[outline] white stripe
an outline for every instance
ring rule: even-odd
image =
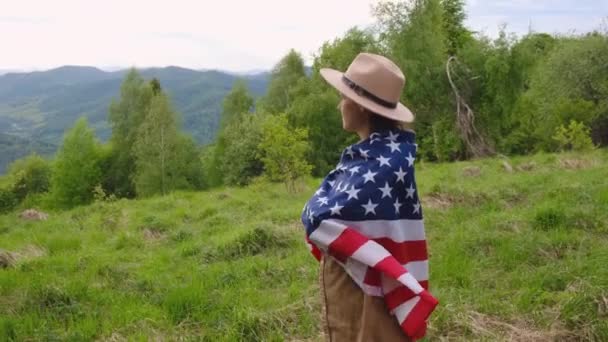
[[[373,241],[369,240],[362,245],[353,253],[351,257],[356,260],[361,262],[369,266],[373,266],[391,254],[381,245]]]
[[[418,295],[406,301],[394,309],[393,312],[397,319],[400,325],[404,322],[406,318],[410,313],[414,307],[420,300],[421,299]]]
[[[417,280],[413,277],[411,273],[406,273],[399,277],[398,281],[402,284],[406,286],[416,294],[418,294],[424,290]]]
[[[414,241],[425,240],[425,232],[423,220],[409,220],[405,219],[399,220],[377,220],[355,221],[349,221],[337,219],[329,219],[323,221],[335,221],[355,229],[371,239],[384,238],[389,238],[395,242]]]
[[[323,220],[317,229],[313,231],[309,238],[310,240],[315,242],[325,247],[329,246],[346,228],[346,226],[340,223],[329,220]]]
[[[428,280],[428,260],[426,261],[421,261],[411,262],[403,265],[408,271],[410,276],[414,278],[418,285],[416,286],[412,286],[406,285],[416,293],[420,293],[418,286],[422,288],[419,282],[426,280]],[[382,282],[384,293],[389,293],[397,287],[403,285],[403,283],[387,276],[383,274],[382,277]]]
[[[423,281],[429,279],[429,274],[428,259],[423,261],[413,261],[403,265],[414,278],[418,281]]]

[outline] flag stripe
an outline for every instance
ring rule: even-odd
[[[386,248],[401,264],[405,264],[412,261],[420,261],[427,260],[428,256],[427,251],[427,245],[426,241],[422,240],[412,241],[396,242],[388,238],[378,238],[374,240]]]
[[[335,240],[333,240],[329,246],[329,253],[334,256],[339,260],[344,263],[348,257],[349,257],[356,251],[364,244],[369,240],[351,228],[345,228],[342,232]]]
[[[367,237],[371,239],[388,238],[395,242],[426,240],[423,220],[402,219],[392,220],[377,220],[355,221],[351,221],[339,219],[331,219],[331,220],[353,228],[360,232]]]
[[[385,301],[389,310],[391,311],[397,307],[402,303],[418,295],[409,288],[402,285],[395,288],[391,291],[384,294]],[[428,287],[428,281],[424,281],[419,284],[425,289],[429,288]]]

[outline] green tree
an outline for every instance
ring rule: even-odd
[[[231,91],[224,97],[221,118],[221,123],[220,127],[224,127],[234,118],[238,117],[240,114],[249,112],[254,103],[254,99],[249,93],[245,80],[241,79],[235,82]]]
[[[217,167],[221,175],[223,184],[240,185],[248,184],[252,178],[261,174],[263,170],[263,166],[261,161],[258,156],[259,144],[262,139],[262,129],[261,122],[265,116],[270,116],[269,114],[255,113],[241,113],[239,117],[229,123],[225,130],[222,131],[219,140],[223,147],[221,158],[219,158],[214,162],[218,163]]]
[[[147,84],[134,68],[127,73],[121,86],[119,101],[113,100],[110,106],[108,119],[113,132],[110,141],[113,148],[105,181],[107,191],[115,194],[120,197],[135,197],[134,177],[135,173],[135,163],[134,146],[139,126],[144,122],[145,115],[148,111],[154,92],[160,90],[160,84],[156,84],[154,80]]]
[[[93,198],[93,189],[100,182],[101,176],[101,171],[98,158],[100,146],[96,138],[92,129],[88,127],[87,121],[85,117],[81,117],[69,131],[64,136],[63,143],[56,156],[54,164],[54,168],[51,179],[51,192],[52,198],[56,206],[61,207],[71,207],[77,205],[90,203]]]
[[[167,96],[161,93],[153,97],[144,121],[138,128],[137,135],[133,148],[135,159],[135,175],[134,179],[137,196],[149,196],[155,194],[160,194],[164,195],[181,185],[180,172],[177,158],[179,140],[175,114],[171,108]]]
[[[608,67],[608,35],[592,33],[582,37],[574,37],[561,39],[535,71],[530,82],[530,88],[527,94],[532,100],[535,109],[531,114],[531,120],[536,123],[534,135],[542,142],[541,148],[549,150],[556,148],[555,140],[551,139],[556,129],[562,125],[568,125],[572,119],[592,129],[591,134],[596,145],[608,145]]]
[[[443,8],[443,27],[446,37],[447,51],[449,55],[457,55],[460,49],[464,46],[466,42],[472,39],[471,33],[464,25],[464,21],[466,18],[466,13],[464,7],[464,0],[442,0],[441,4]]]
[[[307,130],[303,128],[297,128],[293,129],[289,125],[286,114],[280,114],[275,117],[266,117],[263,123],[263,137],[259,145],[260,151],[260,156],[267,176],[274,181],[281,181],[285,183],[288,191],[292,192],[296,190],[295,183],[298,178],[309,175],[312,167],[305,159],[305,156],[309,147],[307,140]]]
[[[257,107],[259,112],[265,112],[275,114],[285,111],[291,103],[293,99],[290,93],[291,89],[296,85],[299,79],[306,76],[303,59],[299,53],[292,49],[286,56],[281,59],[273,69],[271,73],[270,80],[266,94],[260,99]]]

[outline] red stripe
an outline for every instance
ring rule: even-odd
[[[422,261],[428,259],[427,246],[426,240],[396,242],[389,238],[378,238],[373,240],[377,242],[385,248],[390,253],[395,257],[400,264],[405,264],[412,261]]]
[[[402,330],[410,337],[414,339],[418,339],[424,336],[426,329],[426,321],[437,305],[438,301],[426,291],[419,293],[420,299],[402,323],[401,326]]]
[[[372,267],[377,270],[380,271],[390,277],[396,279],[407,272],[403,266],[391,255],[390,255],[385,258]]]
[[[328,249],[329,253],[335,257],[342,262],[346,262],[346,259],[352,255],[358,249],[369,240],[369,239],[357,231],[351,228],[347,227],[335,240],[331,242]]]
[[[310,246],[312,255],[318,260],[316,261],[320,261],[322,256],[322,252],[306,235],[306,241]]]
[[[392,310],[401,304],[410,299],[416,296],[416,295],[412,290],[405,286],[401,285],[390,292],[384,295],[385,302],[389,310]],[[425,289],[428,289],[428,281],[419,281],[420,285]]]

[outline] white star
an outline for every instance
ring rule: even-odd
[[[392,198],[392,196],[390,193],[392,189],[393,188],[388,185],[388,182],[386,182],[384,187],[382,188],[377,188],[382,192],[382,196],[381,198],[387,197]]]
[[[368,153],[369,151],[370,150],[366,150],[360,149],[360,152],[361,156],[367,160],[369,157]]]
[[[379,142],[382,140],[378,138],[375,138],[371,140],[370,145],[374,143],[375,142]]]
[[[352,150],[352,146],[348,146],[346,150],[347,151],[346,154],[348,154],[351,158],[352,159],[354,155],[354,151]]]
[[[333,187],[335,183],[335,179],[334,181],[328,181],[328,184],[331,186],[329,187]]]
[[[309,219],[313,225],[314,223],[314,214],[313,212],[309,210],[309,216],[308,214]]]
[[[351,189],[346,191],[347,194],[348,192],[348,196],[347,200],[350,200],[352,198],[358,199],[357,194],[359,191],[360,193],[360,189],[355,189],[353,185],[351,188]]]
[[[385,146],[387,146],[391,148],[391,153],[395,151],[396,150],[400,152],[402,152],[401,151],[399,147],[400,144],[395,142],[396,141],[391,141],[390,143]]]
[[[319,189],[315,192],[316,197],[317,196],[318,196],[323,192],[325,191],[321,188]]]
[[[389,166],[389,167],[391,166],[389,162],[390,160],[390,158],[387,158],[383,156],[381,156],[377,158],[380,162],[380,166],[385,165]]]
[[[414,204],[413,203],[414,208],[413,213],[420,213],[420,204],[419,202]]]
[[[365,180],[364,184],[370,181],[373,183],[375,183],[374,176],[378,173],[376,172],[371,172],[371,170],[369,170],[362,176],[366,179]]]
[[[328,205],[328,197],[319,197],[317,200],[318,203],[322,203],[324,205]]]
[[[370,134],[371,139],[372,138],[377,135],[380,136],[380,133],[376,132],[374,132]]]
[[[344,183],[343,187],[340,189],[338,190],[341,192],[345,192],[348,188],[348,183]]]
[[[343,207],[344,206],[339,206],[337,202],[336,202],[333,207],[330,208],[331,214],[329,215],[341,215],[340,211]]]
[[[375,207],[379,206],[378,205],[371,202],[371,199],[369,199],[367,204],[365,204],[361,205],[365,208],[365,215],[369,214],[367,213],[373,213],[375,216]]]
[[[399,209],[403,204],[398,201],[398,198],[397,198],[394,204],[393,204],[395,208],[395,213],[399,214]]]
[[[399,135],[398,133],[394,134],[393,133],[392,131],[389,131],[389,136],[385,138],[394,142],[397,139]]]
[[[415,158],[411,156],[411,152],[410,154],[409,152],[408,157],[404,158],[408,161],[408,167],[411,167],[413,165]]]
[[[350,167],[349,172],[351,172],[351,176],[359,172],[360,167],[358,166],[356,166],[351,168]]]
[[[406,189],[407,193],[406,195],[406,199],[409,198],[414,198],[415,188],[413,187],[413,183],[411,183],[409,188]]]
[[[394,172],[397,176],[397,182],[401,181],[401,182],[405,183],[404,178],[405,175],[407,175],[407,172],[404,172],[401,167],[400,167],[398,172]]]

